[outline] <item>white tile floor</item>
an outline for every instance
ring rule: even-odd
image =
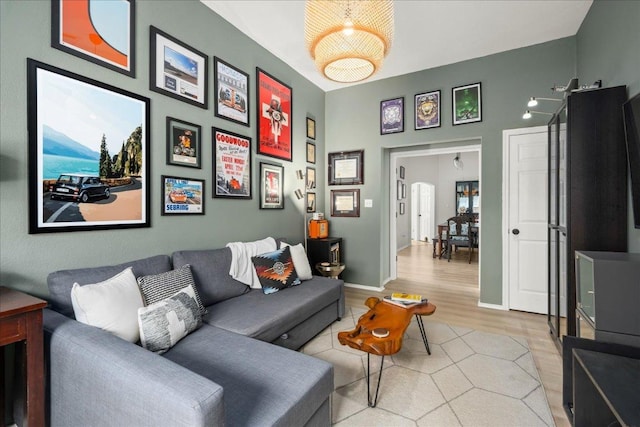
[[[423,318],[432,355],[427,354],[415,319],[410,325],[404,338],[402,351],[385,358],[377,408],[369,408],[367,404],[366,373],[366,353],[341,345],[337,339],[337,332],[353,329],[359,317],[366,309],[348,308],[345,317],[328,328],[304,347],[303,352],[327,361],[334,365],[335,390],[332,397],[332,419],[335,426],[552,426],[553,422],[545,394],[526,342],[523,338],[486,333],[440,323],[429,317]],[[371,356],[372,370],[372,394],[375,387],[381,357]]]

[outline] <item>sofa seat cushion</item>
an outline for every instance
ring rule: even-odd
[[[311,280],[305,281],[295,287],[287,288],[275,293],[266,295],[260,290],[253,290],[237,298],[232,298],[208,307],[208,314],[203,317],[203,322],[236,333],[268,342],[273,341],[317,312],[340,299],[343,291],[343,281],[316,276]]]
[[[329,397],[333,390],[333,366],[322,360],[207,325],[203,325],[200,329],[191,333],[162,356],[224,387],[224,396],[225,424],[229,426],[303,426]]]
[[[172,267],[170,258],[166,255],[159,255],[151,257],[132,261],[117,265],[76,269],[64,270],[57,271],[49,274],[47,278],[47,282],[49,290],[49,300],[51,308],[70,318],[75,318],[72,305],[71,294],[71,289],[76,282],[80,285],[91,284],[104,281],[120,273],[128,267],[132,267],[133,272],[135,277],[157,274],[169,271]]]

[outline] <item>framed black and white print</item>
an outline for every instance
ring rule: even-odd
[[[404,96],[392,99],[380,101],[380,134],[382,135],[403,132],[404,130]]]
[[[315,144],[309,141],[307,141],[307,154],[306,159],[308,163],[316,164],[316,148]]]
[[[399,205],[399,213],[400,215],[404,215],[405,213],[405,204],[404,202],[400,202]]]
[[[314,119],[307,117],[306,122],[306,128],[307,138],[314,140],[316,139],[316,123]]]
[[[482,120],[481,82],[457,87],[452,89],[453,121],[453,125],[457,125],[483,121]]]
[[[350,189],[348,190],[331,190],[331,216],[338,217],[360,217],[360,189]]]
[[[316,169],[311,167],[307,167],[306,170],[306,186],[307,190],[314,190],[316,187]]]
[[[204,109],[208,109],[208,56],[151,25],[150,30],[150,90],[154,91],[179,100],[186,102]]]
[[[260,209],[284,209],[284,181],[284,167],[281,165],[262,162],[260,164]]]
[[[150,102],[148,98],[34,60],[27,59],[29,159],[29,233],[99,230],[150,226],[149,200],[150,158],[149,150]]]
[[[186,167],[201,168],[202,147],[201,140],[201,126],[171,117],[167,117],[166,122],[167,156],[167,164]]]
[[[441,126],[441,101],[441,92],[437,89],[436,91],[428,92],[414,95],[414,102],[415,130],[427,129]]]
[[[405,177],[405,168],[404,166],[400,166],[399,169],[399,175],[401,179],[404,179]]]
[[[215,116],[247,126],[249,126],[249,110],[250,104],[249,99],[249,76],[248,74],[217,57],[214,57],[215,86],[214,90],[215,106]]]
[[[307,200],[306,201],[306,211],[307,213],[311,213],[316,212],[316,194],[314,193],[307,193],[306,196]]]
[[[161,176],[162,202],[162,208],[161,215],[172,215],[189,214],[204,215],[205,191],[205,184],[204,180],[167,176]]]

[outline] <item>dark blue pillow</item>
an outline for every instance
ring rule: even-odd
[[[284,247],[282,249],[252,257],[253,263],[264,293],[269,294],[277,292],[282,289],[297,285],[301,283],[297,275],[291,255],[289,247]]]

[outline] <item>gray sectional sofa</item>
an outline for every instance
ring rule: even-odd
[[[228,276],[232,252],[227,248],[208,250],[179,251],[169,256],[161,255],[112,266],[59,271],[49,274],[50,307],[45,309],[44,320],[47,373],[47,404],[49,425],[55,426],[325,426],[331,423],[329,402],[333,387],[333,368],[331,364],[295,351],[333,322],[344,315],[344,293],[342,281],[315,276],[299,285],[268,295],[257,289],[252,289]],[[164,354],[159,355],[104,331],[75,321],[70,295],[73,283],[86,284],[104,281],[132,265],[136,277],[166,272],[190,264],[196,287],[207,310],[202,326],[184,338]]]

